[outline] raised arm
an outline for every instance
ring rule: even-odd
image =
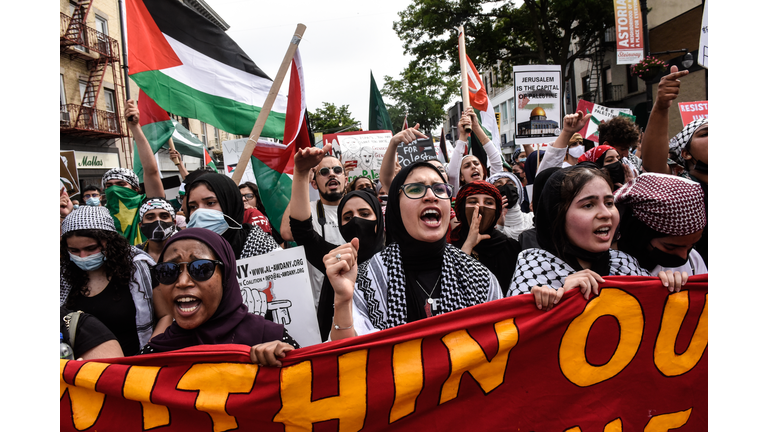
[[[295,241],[290,228],[290,218],[301,221],[305,221],[311,217],[311,212],[309,194],[309,186],[310,176],[314,167],[322,161],[324,154],[331,151],[331,144],[328,144],[322,148],[312,147],[300,149],[294,156],[294,174],[292,185],[291,199],[283,214],[280,232],[282,238],[287,241]]]
[[[466,150],[468,141],[469,134],[465,132],[465,125],[471,125],[471,118],[463,112],[458,124],[459,136],[455,143],[453,154],[446,168],[449,183],[453,186],[453,196],[455,197],[458,191],[460,182],[459,178],[462,159]]]
[[[487,155],[488,173],[489,176],[503,171],[503,164],[500,150],[486,134],[479,122],[475,113],[471,108],[465,111],[472,121],[472,130],[480,141]]]
[[[169,155],[171,159],[177,167],[182,181],[185,179],[188,174],[188,170],[186,169],[182,158],[180,153],[174,149],[169,150]]]
[[[397,154],[397,148],[401,142],[407,144],[422,138],[428,138],[418,130],[420,125],[417,123],[413,128],[409,128],[402,131],[393,136],[384,155],[379,173],[379,179],[384,188],[388,191],[392,180],[396,174]]]
[[[126,106],[124,114],[132,135],[134,138],[139,156],[143,169],[145,192],[148,197],[164,197],[165,193],[157,164],[152,149],[139,124],[139,117],[140,113],[134,100],[128,100]]]
[[[671,174],[667,161],[669,152],[669,138],[668,134],[669,120],[669,110],[673,101],[677,98],[681,85],[679,78],[688,74],[687,70],[678,72],[677,66],[671,66],[670,74],[663,77],[658,85],[657,97],[650,114],[647,126],[642,139],[642,154],[643,168],[648,172]]]

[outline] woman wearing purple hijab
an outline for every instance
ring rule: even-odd
[[[172,307],[173,323],[165,332],[153,337],[141,353],[165,352],[203,344],[242,344],[251,346],[251,360],[260,365],[281,366],[280,359],[289,351],[299,347],[285,330],[283,325],[271,322],[261,316],[248,313],[246,306],[243,302],[236,274],[236,261],[232,247],[224,238],[210,230],[199,228],[188,228],[170,238],[161,253],[157,265],[151,270],[159,282],[160,293]]]

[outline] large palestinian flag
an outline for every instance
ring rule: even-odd
[[[230,133],[249,136],[272,84],[271,80],[224,31],[177,0],[127,0],[126,4],[129,65],[130,76],[143,91],[166,111],[185,117],[198,119]],[[285,96],[278,95],[261,136],[283,139],[286,104]]]

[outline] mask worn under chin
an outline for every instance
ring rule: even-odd
[[[568,150],[568,154],[572,157],[577,158],[577,159],[584,154],[585,150],[585,146],[583,145],[579,145],[574,147],[570,147]]]
[[[242,229],[242,226],[231,218],[220,211],[208,209],[197,209],[191,216],[187,226],[189,228],[201,228],[208,229],[220,235],[221,235],[228,229]],[[228,218],[231,222],[231,225],[227,220]]]
[[[354,238],[359,238],[358,263],[362,263],[374,255],[374,250],[376,246],[376,233],[377,221],[365,219],[358,217],[354,217],[349,221],[338,228],[345,241],[349,242]]]
[[[657,265],[668,268],[674,268],[679,267],[683,265],[688,261],[688,257],[683,258],[675,254],[666,253],[654,247],[653,247],[650,253],[650,257],[653,262]]]
[[[519,198],[519,192],[514,184],[509,183],[504,185],[496,187],[502,195],[507,197],[507,201],[506,208],[511,208],[518,202]]]
[[[481,219],[479,229],[479,233],[485,233],[495,225],[496,221],[494,220],[495,214],[495,209],[483,206],[479,206],[479,212]],[[466,205],[465,212],[466,212],[467,222],[471,225],[475,209],[475,205]]]
[[[101,251],[97,253],[82,258],[73,254],[69,253],[71,261],[75,263],[81,270],[86,271],[90,271],[95,270],[101,267],[105,260],[105,257]]]
[[[142,224],[140,229],[143,235],[149,240],[159,242],[168,238],[175,232],[175,223],[158,220],[148,224]]]
[[[98,198],[93,197],[86,200],[86,205],[91,206],[99,206],[101,202]]]
[[[613,183],[617,183],[624,184],[625,182],[625,174],[622,162],[615,162],[608,165],[604,165],[604,167],[608,172],[610,176]]]

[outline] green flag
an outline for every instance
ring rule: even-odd
[[[146,239],[142,234],[139,228],[139,209],[146,196],[126,187],[114,186],[107,188],[105,193],[107,201],[106,206],[113,218],[117,231],[121,234],[133,245],[137,245],[143,243]]]
[[[372,72],[371,73],[371,83],[369,107],[369,130],[388,130],[392,131],[393,135],[396,133],[393,126],[384,102],[375,82]]]

